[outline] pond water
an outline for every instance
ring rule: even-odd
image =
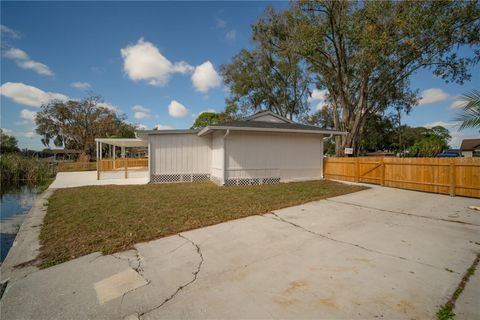
[[[1,253],[0,258],[0,262],[4,260],[15,239],[16,234],[31,207],[33,206],[38,189],[35,187],[24,185],[5,185],[2,183],[0,195],[0,231],[1,235],[0,244]]]

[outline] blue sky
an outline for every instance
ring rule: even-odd
[[[100,94],[108,107],[114,108],[128,117],[128,121],[146,128],[189,128],[197,114],[205,110],[223,111],[227,94],[218,73],[220,65],[230,62],[232,57],[241,49],[250,47],[250,26],[263,12],[269,2],[73,2],[7,2],[1,1],[2,43],[1,74],[1,127],[18,138],[21,148],[43,149],[40,137],[34,133],[32,118],[42,102],[49,98],[81,98],[89,91]],[[425,93],[424,104],[416,107],[404,120],[408,125],[421,126],[436,123],[452,126],[456,111],[452,106],[457,96],[474,88],[480,81],[480,67],[473,69],[474,78],[463,86],[448,84],[424,70],[412,78],[412,87]],[[464,137],[479,137],[478,131],[459,132],[451,127],[453,146]],[[273,6],[280,9],[288,6],[288,2],[274,2]],[[314,99],[311,103],[313,111],[320,101]]]

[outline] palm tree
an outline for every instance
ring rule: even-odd
[[[480,91],[475,89],[468,93],[464,94],[460,97],[460,101],[464,102],[462,113],[458,115],[458,117],[454,120],[462,122],[459,128],[461,130],[467,128],[480,128]]]

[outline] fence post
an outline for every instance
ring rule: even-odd
[[[355,176],[354,178],[355,182],[359,182],[360,175],[359,174],[359,159],[357,156],[355,159],[355,164],[354,162],[355,168]]]
[[[381,161],[381,186],[384,186],[385,184],[385,165],[383,157],[380,161]]]
[[[129,178],[128,177],[128,163],[127,158],[124,158],[125,172],[125,179]]]
[[[455,196],[455,178],[456,180],[455,173],[455,164],[454,160],[452,160],[449,167],[450,175],[450,196]]]

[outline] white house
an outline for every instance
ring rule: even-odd
[[[268,184],[282,182],[311,180],[323,178],[323,141],[325,137],[345,133],[297,123],[268,111],[264,111],[242,120],[211,125],[199,130],[160,130],[138,131],[137,138],[149,146],[148,171],[150,182],[159,183],[207,181],[211,180],[220,185],[237,185]]]
[[[460,151],[463,157],[476,157],[480,156],[480,139],[463,139],[460,147]]]
[[[281,182],[313,180],[323,178],[323,148],[324,138],[345,133],[297,123],[269,111],[263,111],[244,119],[211,125],[199,130],[149,130],[137,131],[135,139],[97,138],[97,180],[101,177],[143,177],[145,173],[151,183],[193,182],[210,180],[220,185],[237,185],[268,184]],[[148,147],[148,159],[128,159],[126,149],[138,147]],[[120,149],[121,158],[116,158],[116,148]],[[110,156],[110,160],[104,160],[103,155]]]

